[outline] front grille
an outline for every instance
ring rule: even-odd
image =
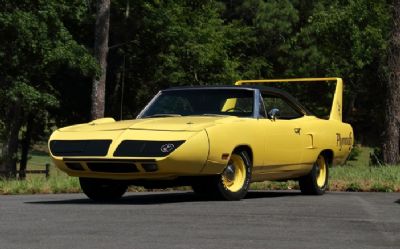
[[[50,143],[50,149],[51,153],[55,156],[106,156],[108,152],[109,147],[112,141],[113,140],[51,140]]]
[[[115,173],[131,173],[140,172],[134,163],[111,163],[113,162],[107,163],[88,162],[87,165],[90,170],[96,172]]]
[[[83,171],[84,169],[80,163],[66,163],[66,166],[70,169],[72,170]]]
[[[168,155],[176,149],[185,142],[184,140],[174,141],[157,141],[135,140],[123,140],[119,145],[114,153],[114,156],[119,157],[163,157]]]

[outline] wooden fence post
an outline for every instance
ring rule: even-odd
[[[45,168],[46,166],[45,172],[46,170],[45,175],[46,173],[46,179],[48,179],[50,175],[50,164],[48,163],[46,163]]]

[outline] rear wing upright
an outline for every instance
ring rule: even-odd
[[[253,85],[273,83],[312,83],[319,82],[336,81],[336,86],[330,113],[329,120],[335,120],[342,121],[342,112],[343,90],[343,82],[342,78],[336,78],[304,78],[282,79],[260,80],[240,80],[234,83],[237,85]]]

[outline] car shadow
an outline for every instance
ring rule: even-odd
[[[396,201],[395,202],[395,203],[400,204],[400,199]]]
[[[286,197],[297,196],[301,195],[301,192],[299,191],[288,190],[274,191],[269,191],[257,190],[255,191],[249,191],[245,198],[246,199],[268,198]]]
[[[139,193],[137,194],[133,193],[129,193],[118,201],[101,203],[93,201],[85,197],[77,199],[56,200],[42,201],[36,201],[24,202],[27,204],[41,204],[58,205],[69,204],[102,205],[106,204],[129,205],[142,205],[165,204],[173,203],[192,202],[210,202],[212,201],[217,202],[222,200],[217,200],[204,197],[197,195],[190,191],[188,192],[155,192]],[[251,191],[246,195],[245,200],[249,199],[266,198],[288,197],[300,195],[300,192],[288,191]]]

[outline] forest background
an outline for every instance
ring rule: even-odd
[[[158,90],[173,86],[188,85],[209,85],[218,84],[229,85],[240,79],[259,79],[305,77],[342,77],[345,83],[344,102],[344,121],[352,124],[357,144],[384,149],[387,137],[388,105],[395,109],[397,105],[387,101],[393,87],[391,59],[400,45],[392,42],[397,27],[395,22],[397,1],[371,0],[240,0],[235,1],[187,0],[112,0],[109,11],[109,30],[104,115],[118,120],[134,118]],[[46,142],[52,130],[58,127],[90,121],[92,117],[91,110],[92,83],[104,73],[95,55],[95,28],[99,0],[22,0],[18,1],[0,0],[0,108],[0,163],[3,176],[16,176],[17,164],[26,165],[29,152],[33,145]],[[312,94],[322,101],[330,97],[328,92],[316,89]],[[300,96],[310,96],[306,88],[299,88]],[[399,123],[396,115],[396,126],[398,137]]]

